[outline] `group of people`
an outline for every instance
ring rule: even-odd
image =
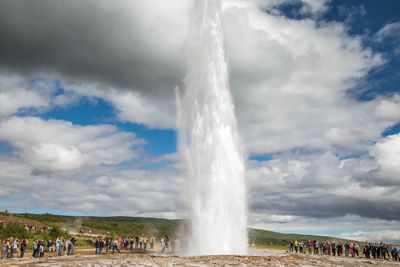
[[[105,238],[96,239],[94,244],[96,249],[95,254],[100,254],[104,248],[106,253],[111,249],[113,254],[116,251],[120,252],[121,249],[130,250],[136,249],[147,250],[147,248],[153,249],[155,243],[155,239],[154,235],[149,238],[143,235],[139,237],[138,233],[134,236],[128,237],[127,235],[123,240],[120,236],[117,239]]]
[[[25,223],[25,230],[29,232],[34,232],[38,231],[47,232],[51,230],[52,228],[48,226],[47,227],[45,226],[40,226],[30,225],[29,223]]]
[[[400,261],[399,252],[399,246],[398,244],[394,244],[389,247],[389,245],[381,241],[382,242],[378,243],[365,242],[363,252],[366,258],[382,259],[384,260],[392,258],[395,261]]]
[[[347,257],[356,257],[354,256],[360,257],[360,246],[356,243],[346,243],[331,241],[324,241],[321,243],[317,240],[305,242],[294,240],[296,241],[291,240],[289,243],[289,252],[294,253],[306,253],[307,249],[309,254],[317,254],[339,256],[343,255]],[[383,259],[390,259],[389,251],[389,247],[386,243],[381,241],[380,243],[374,243],[366,242],[363,249],[363,252],[366,258]],[[391,246],[390,254],[391,258],[395,261],[400,261],[399,254],[399,247],[397,243]]]
[[[48,252],[54,252],[56,256],[57,255],[59,256],[66,255],[74,255],[75,248],[76,244],[76,240],[74,236],[70,239],[69,239],[62,237],[57,237],[56,241],[49,240],[46,245],[48,249]]]
[[[26,239],[20,240],[16,238],[11,237],[7,239],[2,241],[1,259],[8,258],[18,257],[23,258],[24,256],[25,251],[27,247],[28,242]]]
[[[73,255],[75,250],[76,240],[74,236],[70,239],[65,239],[62,237],[58,237],[55,241],[49,240],[34,240],[32,245],[33,249],[32,253],[32,257],[37,258],[44,257],[44,252],[53,253],[58,256],[67,255]],[[18,257],[23,258],[28,244],[28,242],[26,239],[20,240],[17,238],[13,238],[11,237],[6,240],[2,241],[2,248],[1,259],[8,258]]]
[[[142,250],[146,251],[148,249],[153,249],[155,245],[156,240],[154,236],[148,237],[144,235],[139,236],[137,233],[135,236],[129,236],[131,237],[126,236],[125,238],[118,237],[117,239],[107,238],[102,238],[98,239],[94,242],[95,250],[95,254],[101,254],[104,249],[107,254],[110,250],[112,253],[117,252],[120,253],[122,249],[133,251],[134,250]],[[168,235],[167,235],[161,239],[161,252],[164,253],[170,246],[172,254],[174,252],[176,239],[170,239]]]

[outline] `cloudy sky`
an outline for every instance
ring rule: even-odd
[[[191,0],[88,0],[84,1],[72,0],[0,0],[0,209],[16,212],[47,212],[77,215],[119,215],[182,218],[186,213],[182,190],[185,180],[183,167],[177,151],[175,88],[183,88],[185,73],[185,42],[190,22]],[[223,0],[223,19],[226,51],[230,67],[230,81],[241,136],[248,154],[246,178],[250,210],[249,226],[284,232],[324,234],[363,239],[400,239],[400,28],[399,1],[345,0]]]

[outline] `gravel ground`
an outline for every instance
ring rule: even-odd
[[[169,255],[132,253],[128,253],[101,255],[87,255],[93,251],[77,251],[78,255],[70,256],[62,256],[60,257],[49,255],[45,258],[39,259],[35,259],[28,257],[21,259],[16,259],[0,260],[0,266],[44,266],[42,267],[55,266],[119,266],[123,267],[128,266],[216,266],[341,266],[345,267],[362,266],[395,266],[400,267],[400,262],[391,262],[379,260],[371,260],[363,258],[353,258],[313,255],[288,254],[280,251],[260,250],[251,250],[248,256],[222,255],[208,256],[194,256],[188,257]]]

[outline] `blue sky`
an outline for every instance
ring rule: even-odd
[[[88,214],[142,216],[173,218],[185,217],[185,199],[181,192],[185,173],[178,149],[176,90],[184,91],[185,67],[185,43],[190,21],[190,1],[183,0],[173,1],[149,0],[149,5],[136,1],[103,2],[89,1],[76,12],[76,3],[49,1],[45,5],[21,0],[21,6],[0,3],[0,15],[8,24],[0,30],[3,41],[0,45],[0,181],[7,186],[0,188],[1,207],[13,211],[50,212],[61,214]],[[262,8],[253,1],[234,1],[226,0],[223,13],[225,41],[229,64],[231,88],[240,135],[247,155],[247,183],[249,195],[249,225],[284,232],[331,234],[347,237],[367,235],[372,232],[378,236],[392,235],[400,237],[400,210],[390,208],[387,199],[394,203],[400,203],[396,190],[400,189],[398,156],[400,141],[400,2],[396,0],[377,1],[371,0],[306,0],[262,1]],[[53,199],[65,194],[76,201]],[[50,25],[45,30],[40,25]]]

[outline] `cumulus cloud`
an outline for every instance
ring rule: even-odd
[[[387,120],[391,121],[396,122],[400,120],[400,95],[395,94],[392,99],[388,99],[380,101],[378,105],[377,105],[373,114],[377,119]]]
[[[33,166],[35,171],[40,172],[51,172],[63,170],[74,170],[83,166],[94,166],[103,164],[110,165],[114,165],[137,158],[140,152],[134,148],[144,144],[144,140],[136,138],[134,134],[120,131],[115,127],[107,125],[89,126],[76,126],[69,122],[56,120],[50,120],[46,121],[35,117],[12,117],[0,122],[0,140],[9,143],[15,150],[14,152],[16,156]]]
[[[128,170],[121,170],[113,166],[98,166],[92,170],[80,169],[70,172],[57,172],[45,174],[32,174],[32,166],[19,160],[2,156],[0,162],[0,180],[7,181],[0,189],[0,197],[8,200],[8,210],[23,210],[40,209],[44,207],[49,210],[60,210],[67,212],[86,214],[142,216],[149,216],[169,218],[183,217],[183,211],[181,207],[180,191],[181,177],[176,175],[177,170],[173,167],[161,170],[136,170],[132,168]]]
[[[376,144],[372,150],[371,150],[370,154],[375,157],[380,167],[380,171],[382,176],[387,177],[391,179],[400,185],[400,134],[395,134],[397,135],[392,135],[388,136]]]
[[[380,241],[386,242],[390,242],[395,243],[396,241],[397,243],[400,238],[400,231],[398,230],[384,230],[380,231],[358,231],[347,233],[343,233],[339,235],[339,237],[352,240],[365,241],[382,242]]]
[[[42,91],[35,90],[35,88],[33,88],[23,79],[18,75],[8,74],[4,74],[0,75],[0,119],[16,113],[22,109],[34,108],[37,109],[44,109],[49,107],[49,93]]]
[[[341,159],[329,153],[319,154],[317,158],[313,156],[287,157],[283,156],[278,159],[265,162],[252,162],[248,171],[250,202],[251,210],[257,213],[264,213],[283,216],[285,215],[302,216],[310,218],[342,217],[350,215],[355,215],[360,217],[393,220],[400,220],[398,205],[394,204],[400,202],[398,191],[400,184],[390,184],[379,181],[387,171],[393,168],[398,171],[398,153],[394,147],[391,151],[381,153],[390,158],[382,158],[377,154],[375,159],[367,157],[346,159]],[[380,151],[388,148],[393,141],[391,137],[382,144],[387,145],[377,144],[376,149]],[[374,175],[375,184],[370,184],[370,175]]]

